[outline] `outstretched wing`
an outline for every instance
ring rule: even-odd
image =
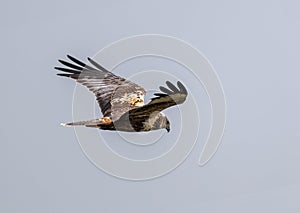
[[[88,65],[69,55],[66,56],[75,64],[63,60],[59,60],[59,62],[68,68],[56,67],[54,68],[58,70],[65,72],[63,73],[59,73],[56,75],[68,77],[75,79],[79,83],[87,87],[91,91],[95,94],[98,103],[101,109],[102,113],[104,117],[110,117],[114,120],[116,120],[123,114],[131,109],[144,105],[144,98],[146,91],[142,87],[110,72],[92,59],[87,58],[91,65]]]
[[[145,119],[149,117],[152,113],[156,113],[161,111],[169,107],[183,103],[186,99],[188,93],[187,90],[182,83],[178,81],[177,84],[178,88],[170,82],[166,81],[168,88],[163,87],[159,87],[162,93],[157,93],[153,94],[157,97],[152,98],[150,102],[147,104],[143,106],[133,109],[128,112],[130,117],[132,120],[139,119]]]

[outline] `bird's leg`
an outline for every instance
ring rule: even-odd
[[[112,121],[110,117],[101,117],[103,118],[99,118],[100,122],[104,124],[108,124],[107,125],[112,123]]]

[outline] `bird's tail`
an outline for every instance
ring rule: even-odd
[[[61,123],[62,126],[84,126],[88,123],[92,121],[78,121],[80,122],[75,122],[65,123]]]
[[[105,117],[103,118],[90,120],[88,121],[82,121],[66,123],[61,123],[62,126],[83,126],[90,127],[101,128],[102,126],[106,126],[111,124],[112,123],[110,119],[111,118],[107,118]]]

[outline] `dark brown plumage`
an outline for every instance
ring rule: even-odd
[[[166,83],[169,88],[159,87],[162,93],[155,93],[154,96],[148,104],[144,105],[144,97],[146,93],[145,89],[138,85],[121,77],[114,74],[103,67],[92,59],[87,58],[91,65],[88,65],[69,55],[66,56],[75,64],[61,60],[58,61],[68,68],[56,67],[54,68],[63,72],[56,75],[72,78],[92,91],[95,95],[103,116],[103,118],[88,121],[84,121],[62,124],[66,126],[76,126],[80,125],[108,130],[126,131],[130,132],[141,131],[147,131],[165,128],[168,132],[170,129],[170,124],[168,118],[160,112],[167,108],[184,102],[187,96],[187,91],[181,82],[177,81],[177,87],[168,81]]]

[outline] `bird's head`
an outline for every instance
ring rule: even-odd
[[[161,113],[156,114],[155,117],[155,122],[154,122],[152,130],[159,129],[166,129],[168,133],[170,130],[170,123],[167,117],[167,116],[160,112]],[[150,119],[151,121],[151,118]]]

